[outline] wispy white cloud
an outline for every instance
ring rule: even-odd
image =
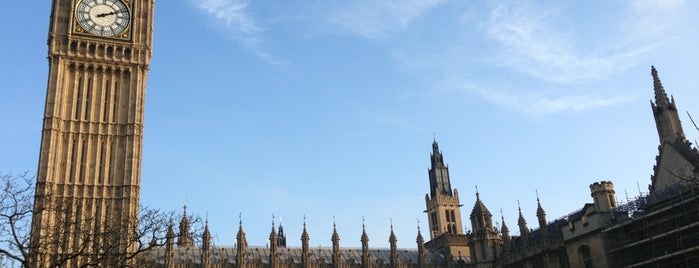
[[[638,58],[663,43],[674,34],[679,25],[673,22],[673,14],[685,4],[683,0],[662,1],[658,0],[632,1],[627,13],[617,14],[616,20],[602,21],[608,24],[603,28],[604,34],[581,39],[568,33],[571,25],[561,26],[566,19],[560,14],[568,14],[576,7],[564,6],[536,6],[532,4],[502,2],[492,9],[488,17],[481,25],[484,36],[502,48],[494,63],[544,80],[561,84],[576,84],[608,78],[638,63]],[[599,30],[581,26],[575,32],[588,32]]]
[[[350,33],[369,39],[382,39],[387,37],[408,27],[415,20],[419,18],[432,9],[446,2],[446,0],[363,0],[333,5],[326,14],[325,19],[330,22],[339,26]]]
[[[460,29],[454,31],[454,46],[435,47],[427,52],[411,51],[401,53],[399,59],[411,65],[426,65],[416,70],[441,70],[443,74],[441,88],[461,92],[478,97],[491,103],[530,115],[542,115],[556,113],[574,112],[618,105],[633,99],[627,91],[612,92],[594,87],[582,90],[580,86],[595,84],[613,77],[636,65],[652,55],[652,51],[671,40],[676,24],[670,21],[663,21],[662,17],[673,14],[683,7],[683,1],[641,1],[632,8],[625,6],[628,18],[611,17],[600,23],[607,23],[603,33],[594,32],[596,25],[581,25],[573,20],[567,26],[565,17],[574,7],[564,5],[543,7],[524,2],[499,2],[490,8],[485,15],[469,14],[469,18],[464,19]],[[506,84],[493,81],[494,74],[505,75]],[[587,36],[574,36],[569,34],[569,30],[590,34]],[[633,27],[638,27],[639,34],[633,34]],[[479,36],[483,41],[471,41]],[[643,32],[642,28],[648,28],[651,32]],[[460,78],[454,79],[454,74],[459,74]],[[687,22],[686,18],[676,20]],[[477,26],[468,26],[475,22]],[[443,56],[434,56],[442,52]]]
[[[570,40],[566,34],[558,31],[548,21],[547,12],[536,11],[521,7],[517,7],[510,5],[502,5],[493,9],[487,21],[483,23],[485,36],[494,41],[503,48],[502,52],[497,58],[496,64],[511,68],[548,81],[565,84],[575,84],[585,81],[605,78],[621,67],[616,55],[596,55],[590,52],[586,53],[577,49],[579,45]]]
[[[214,25],[245,48],[249,50],[259,57],[273,64],[283,64],[278,60],[262,48],[262,41],[261,34],[265,31],[258,24],[249,11],[249,0],[190,0],[195,6],[213,17],[215,21]]]
[[[520,92],[516,92],[509,90],[501,90],[490,88],[484,88],[469,82],[459,81],[452,81],[453,84],[448,87],[465,93],[471,95],[475,94],[483,99],[500,106],[506,107],[528,115],[537,116],[548,114],[566,112],[577,112],[597,108],[617,105],[632,100],[634,96],[602,96],[594,93],[585,95],[560,93],[559,95],[537,93],[536,91]]]

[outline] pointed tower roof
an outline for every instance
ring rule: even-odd
[[[536,192],[537,198],[537,217],[542,236],[548,236],[546,214],[542,206],[539,198],[538,191]]]
[[[279,221],[279,225],[277,233],[277,244],[279,247],[286,248],[286,239],[282,224],[282,219],[280,216]]]
[[[272,215],[272,219],[271,232],[269,236],[270,244],[271,248],[276,248],[277,244],[277,234],[275,224],[275,219],[274,215]]]
[[[242,214],[243,213],[239,214],[239,226],[238,231],[236,237],[236,263],[242,263],[244,262],[246,257],[247,243],[245,233],[242,226]]]
[[[391,221],[390,228],[390,232],[389,241],[392,245],[393,244],[397,242],[397,239],[394,233],[393,228],[392,219]]]
[[[505,243],[505,244],[509,243],[510,237],[509,233],[509,229],[506,224],[505,222],[504,215],[501,208],[500,212],[501,214],[501,221],[502,223],[501,228],[501,232],[503,239],[503,240]]]
[[[208,221],[208,212],[206,217],[204,230],[202,236],[202,249],[206,251],[207,251],[210,249],[211,243],[211,235],[209,230]]]
[[[422,246],[424,243],[424,239],[421,233],[421,230],[419,225],[419,221],[418,219],[417,234],[416,241],[418,245],[418,249],[419,248],[421,244]]]
[[[522,213],[520,203],[518,199],[518,212],[519,210],[518,224],[520,231],[520,236],[526,239],[529,233],[529,230],[527,226],[527,223]]]
[[[397,239],[394,233],[393,228],[392,220],[391,219],[390,230],[389,242],[390,244],[390,261],[391,267],[398,267],[399,261],[397,246]]]
[[[660,79],[659,78],[657,70],[652,65],[651,67],[651,72],[653,79],[654,90],[655,96],[655,105],[659,107],[668,107],[671,103],[665,91]]]
[[[307,231],[306,224],[306,220],[304,215],[304,217],[303,228],[301,238],[302,241],[308,241],[309,239],[309,235]]]
[[[362,256],[361,263],[363,268],[365,268],[370,266],[370,261],[369,246],[368,242],[369,242],[368,234],[367,236],[365,226],[365,221],[363,217],[362,219],[362,233],[361,237],[362,247]]]
[[[450,181],[448,167],[444,163],[443,155],[439,148],[438,144],[435,138],[432,145],[432,152],[430,156],[431,160],[431,165],[428,171],[430,182],[430,196],[433,198],[439,195],[453,196],[454,195],[452,191]]]
[[[540,217],[544,217],[547,215],[542,207],[539,196],[537,191],[537,216]]]
[[[333,233],[331,239],[331,240],[333,243],[334,244],[339,243],[340,238],[336,228],[336,224],[337,223],[333,222]]]
[[[246,236],[242,226],[242,215],[239,215],[239,226],[238,231],[236,237],[237,242],[237,246],[235,246],[239,249],[243,249],[244,250],[247,246]]]
[[[339,267],[341,262],[340,243],[339,245],[340,238],[336,228],[335,217],[333,217],[333,233],[331,238],[332,244],[332,263],[333,267]]]
[[[365,226],[364,219],[363,217],[362,231],[361,240],[362,244],[368,243],[369,239],[367,234],[366,231]]]
[[[177,245],[181,247],[184,247],[193,246],[193,238],[191,237],[190,230],[190,225],[189,218],[187,215],[187,207],[185,204],[183,207],[183,215],[180,221],[179,228],[179,235]]]
[[[417,236],[416,240],[418,252],[418,259],[417,261],[419,266],[425,266],[427,261],[425,247],[424,243],[425,244],[423,236],[421,234],[420,225],[418,220],[417,232]]]
[[[477,198],[471,213],[471,218],[477,217],[480,216],[492,216],[492,215],[487,208],[480,199],[480,196],[478,190],[476,193],[476,198]]]

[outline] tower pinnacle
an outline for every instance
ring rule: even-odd
[[[658,132],[661,145],[665,143],[673,143],[679,139],[684,141],[685,137],[681,124],[676,106],[673,98],[669,99],[659,78],[657,70],[652,66],[651,73],[653,78],[655,102],[651,101],[651,106],[656,123],[656,127]]]
[[[670,102],[661,82],[659,78],[657,70],[652,65],[651,67],[651,72],[653,80],[654,89],[655,97],[655,103],[657,106],[666,107],[670,104]]]

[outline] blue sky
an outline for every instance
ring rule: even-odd
[[[499,223],[501,208],[511,230],[516,224],[518,199],[530,227],[535,227],[536,190],[550,220],[562,217],[591,201],[588,185],[598,180],[613,180],[619,201],[646,191],[659,144],[648,100],[653,99],[650,65],[655,65],[668,93],[675,96],[687,136],[694,142],[699,136],[686,115],[686,110],[699,118],[699,31],[698,2],[689,1],[487,1],[311,1],[162,0],[156,2],[153,57],[148,80],[142,174],[142,205],[179,211],[186,200],[191,214],[207,215],[217,245],[233,245],[240,213],[250,245],[266,245],[273,214],[282,218],[289,246],[299,246],[304,214],[313,246],[329,246],[334,217],[343,246],[358,247],[364,216],[371,246],[387,247],[391,219],[401,247],[415,247],[417,220],[425,231],[424,196],[428,191],[427,171],[434,132],[450,168],[452,185],[460,190],[463,222],[470,229],[469,215],[475,200],[475,187]],[[8,1],[0,13],[0,142],[0,172],[36,172],[47,74],[46,43],[50,5],[48,1]]]

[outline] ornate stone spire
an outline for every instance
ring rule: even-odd
[[[367,234],[366,233],[364,218],[363,219],[361,240],[362,246],[362,268],[369,268],[370,266],[369,244],[369,239]]]
[[[277,246],[280,248],[286,248],[286,239],[283,228],[282,223],[282,219],[280,216],[279,223],[279,227],[277,233]]]
[[[472,223],[473,232],[477,232],[483,230],[493,230],[492,219],[492,215],[487,208],[480,199],[478,190],[476,193],[476,198],[477,198],[470,216]]]
[[[655,105],[659,107],[667,107],[670,105],[670,101],[659,78],[657,71],[654,67],[655,66],[651,66],[651,72],[653,80],[654,91],[655,95]]]
[[[418,251],[417,262],[420,267],[424,267],[427,263],[427,260],[425,246],[425,242],[420,229],[419,221],[418,219],[417,235],[416,242]]]
[[[543,237],[548,235],[547,225],[546,214],[542,206],[538,195],[538,191],[536,192],[537,198],[537,217],[539,225],[540,230]]]
[[[432,199],[438,195],[444,195],[451,196],[453,195],[452,190],[450,183],[449,173],[448,168],[444,163],[442,152],[439,149],[438,143],[434,139],[432,146],[433,150],[431,154],[431,166],[429,170],[428,170],[430,182],[431,195]]]
[[[179,234],[178,241],[177,243],[178,247],[189,247],[193,246],[193,237],[191,236],[190,229],[190,225],[189,218],[187,215],[187,207],[185,204],[183,207],[183,215],[180,222],[179,227]]]
[[[207,217],[205,221],[205,225],[204,230],[202,236],[202,249],[201,247],[202,252],[201,261],[202,265],[206,267],[210,262],[211,253],[210,248],[211,250],[211,236],[208,225],[208,214],[207,212]]]
[[[333,216],[333,233],[331,238],[332,244],[332,261],[333,267],[339,267],[341,259],[340,246],[339,242],[340,240],[339,234],[337,233],[335,221]]]
[[[526,240],[527,239],[528,239],[529,230],[527,226],[527,223],[523,216],[520,204],[518,199],[518,208],[519,214],[518,223],[520,234],[521,237]]]
[[[390,244],[390,267],[395,268],[399,266],[399,260],[397,246],[397,239],[394,233],[393,228],[392,221],[391,219],[390,230],[389,242]]]
[[[239,214],[239,227],[236,238],[237,242],[236,247],[236,262],[238,266],[239,267],[243,267],[243,262],[244,264],[246,260],[246,256],[245,256],[247,248],[247,243],[245,233],[242,226],[242,216],[243,215]]]
[[[175,244],[174,240],[175,236],[174,229],[174,224],[171,219],[168,224],[168,228],[166,236],[166,247],[165,251],[166,256],[165,265],[168,268],[173,268],[175,264],[174,261],[174,248]]]
[[[302,247],[302,254],[301,258],[302,266],[303,267],[305,268],[310,267],[310,263],[309,256],[310,258],[309,240],[309,236],[307,232],[306,225],[306,218],[304,215],[303,229],[301,237]]]
[[[273,214],[272,216],[272,225],[271,232],[269,236],[270,247],[269,262],[270,267],[276,267],[278,261],[277,246],[277,237],[275,225],[275,218]]]
[[[659,78],[656,69],[652,65],[651,73],[653,77],[655,104],[651,100],[651,105],[656,123],[656,127],[658,132],[661,146],[665,143],[674,143],[678,139],[685,140],[685,135],[683,131],[681,123],[675,103],[674,98],[668,99],[667,95]]]
[[[510,241],[509,229],[506,224],[504,219],[504,215],[501,208],[500,212],[501,214],[501,219],[502,223],[501,230],[503,241],[505,245],[509,245]]]

